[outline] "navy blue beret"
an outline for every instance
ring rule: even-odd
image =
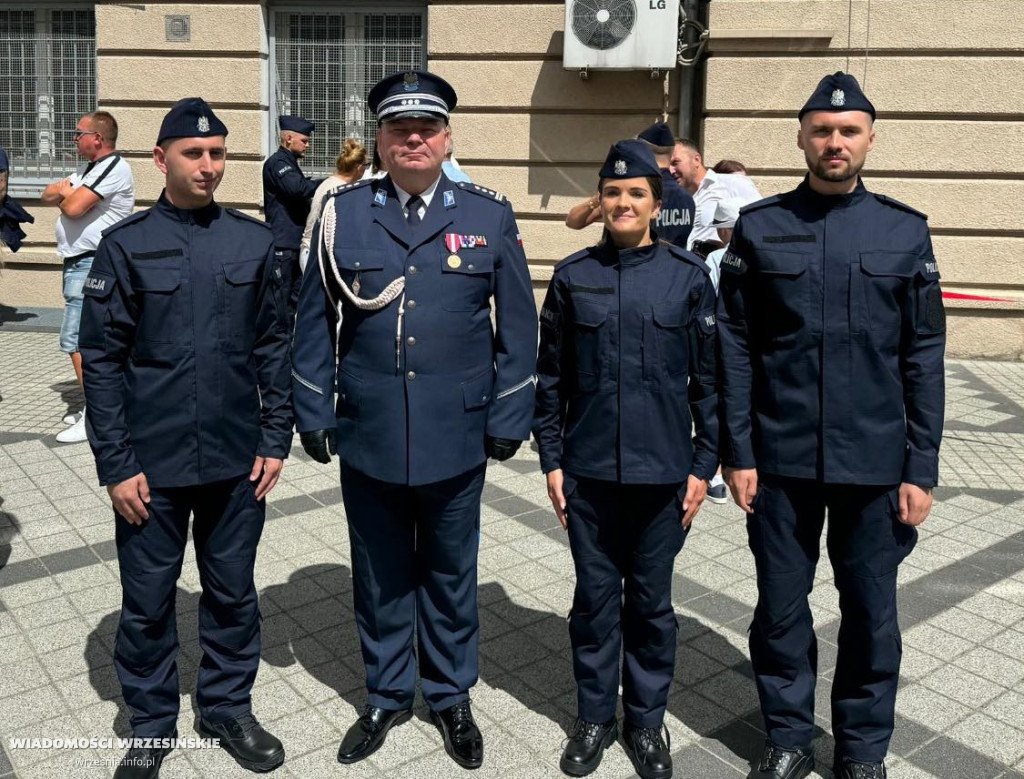
[[[9,161],[8,156],[5,150],[0,146],[0,172],[9,171]]]
[[[655,176],[660,177],[661,173],[652,152],[647,144],[639,140],[624,140],[616,143],[612,146],[599,174],[600,179],[622,179]]]
[[[414,70],[396,73],[381,80],[370,90],[367,101],[370,109],[375,113],[379,123],[402,118],[439,118],[448,123],[450,111],[457,105],[457,95],[449,83],[439,76],[423,71]]]
[[[157,146],[168,139],[183,138],[226,136],[228,131],[225,125],[218,119],[204,99],[197,97],[183,99],[174,104],[162,121],[157,141]]]
[[[637,137],[642,140],[644,140],[655,146],[662,147],[673,147],[675,143],[675,138],[668,124],[663,122],[658,122],[643,130]]]
[[[315,124],[312,122],[297,116],[285,115],[279,116],[279,126],[281,131],[292,131],[307,136],[311,136],[315,129]]]
[[[858,82],[854,76],[839,71],[821,79],[811,96],[801,109],[797,118],[802,119],[805,114],[812,111],[828,111],[832,112],[855,111],[865,111],[874,120],[876,115],[874,107],[862,91]]]

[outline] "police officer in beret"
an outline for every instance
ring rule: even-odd
[[[198,730],[219,742],[246,769],[269,772],[284,761],[284,746],[252,716],[250,694],[260,658],[260,613],[253,578],[256,550],[264,523],[267,495],[275,486],[291,443],[289,340],[282,278],[274,262],[274,236],[264,223],[215,203],[214,194],[225,170],[227,129],[202,98],[187,98],[175,104],[161,124],[153,159],[166,181],[156,206],[129,217],[105,231],[86,285],[80,339],[88,407],[87,428],[100,479],[112,499],[123,600],[113,657],[135,738],[174,738],[179,707],[175,594],[189,530],[189,517],[203,592],[199,605],[199,641],[203,651],[197,682]],[[171,743],[148,749],[144,744],[132,748],[115,773],[117,779],[155,778]]]
[[[624,745],[637,772],[644,779],[666,779],[672,775],[672,760],[663,722],[675,661],[677,626],[671,598],[672,568],[717,467],[717,429],[715,292],[707,266],[698,256],[662,240],[653,227],[662,204],[662,173],[645,142],[633,139],[614,144],[600,172],[599,199],[605,231],[602,243],[571,255],[556,266],[542,310],[534,432],[555,513],[568,533],[577,576],[570,626],[579,715],[561,756],[561,769],[572,777],[592,773],[619,732],[616,720],[620,650],[623,656]]]
[[[938,477],[938,453],[943,424],[945,320],[937,267],[925,216],[900,202],[867,190],[858,175],[875,140],[874,108],[852,76],[841,72],[824,77],[799,113],[798,147],[804,151],[810,173],[796,189],[744,207],[721,265],[719,319],[724,417],[722,457],[733,498],[748,514],[749,543],[756,560],[759,597],[750,634],[750,652],[769,741],[754,775],[774,779],[804,778],[812,769],[817,647],[807,598],[813,584],[824,518],[829,517],[827,545],[842,615],[830,713],[836,745],[834,771],[840,779],[884,778],[884,760],[892,732],[901,653],[896,607],[897,568],[916,543],[917,527],[927,518]]]
[[[424,697],[450,757],[466,769],[482,765],[484,743],[471,713],[469,694],[478,674],[477,560],[481,494],[487,458],[509,459],[529,434],[535,383],[537,318],[530,277],[513,211],[503,195],[473,184],[451,182],[441,171],[450,136],[449,113],[458,100],[452,86],[433,74],[411,70],[382,79],[370,92],[367,101],[379,120],[376,143],[388,175],[343,186],[326,198],[305,273],[297,312],[293,360],[297,428],[304,448],[316,460],[326,463],[337,449],[352,550],[355,611],[366,670],[368,704],[339,746],[338,761],[353,764],[379,749],[389,729],[410,719],[418,668]]]
[[[298,116],[283,115],[279,118],[280,146],[264,163],[263,170],[264,207],[266,219],[273,231],[276,250],[276,259],[282,270],[289,293],[288,303],[290,311],[294,313],[301,277],[299,254],[302,235],[311,207],[311,199],[323,179],[312,179],[302,173],[299,163],[309,147],[315,124]]]

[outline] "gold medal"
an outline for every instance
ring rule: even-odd
[[[460,267],[462,263],[461,258],[455,254],[451,254],[447,259],[447,265],[451,268],[456,269]]]

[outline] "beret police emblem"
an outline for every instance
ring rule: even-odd
[[[206,133],[210,131],[210,125],[208,117],[204,115],[198,117],[197,124],[198,131],[202,133]]]
[[[614,170],[617,175],[622,175],[626,174],[627,170],[627,164],[625,160],[620,159],[615,162],[614,166]]]
[[[841,107],[845,106],[845,92],[841,89],[834,89],[831,95],[830,101],[832,106],[837,107]]]

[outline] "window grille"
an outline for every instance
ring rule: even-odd
[[[277,11],[274,15],[274,100],[276,111],[273,124],[272,150],[278,146],[276,115],[298,115],[316,123],[316,130],[303,162],[304,172],[313,175],[325,175],[335,171],[335,161],[346,138],[353,137],[363,142],[372,156],[376,120],[366,105],[367,92],[383,76],[404,69],[423,69],[425,61],[424,16],[418,11],[360,13]]]
[[[48,9],[0,8],[0,143],[10,156],[12,192],[36,196],[45,184],[71,173],[81,161],[78,157],[73,136],[79,117],[96,109],[95,42],[95,17],[92,8]]]

